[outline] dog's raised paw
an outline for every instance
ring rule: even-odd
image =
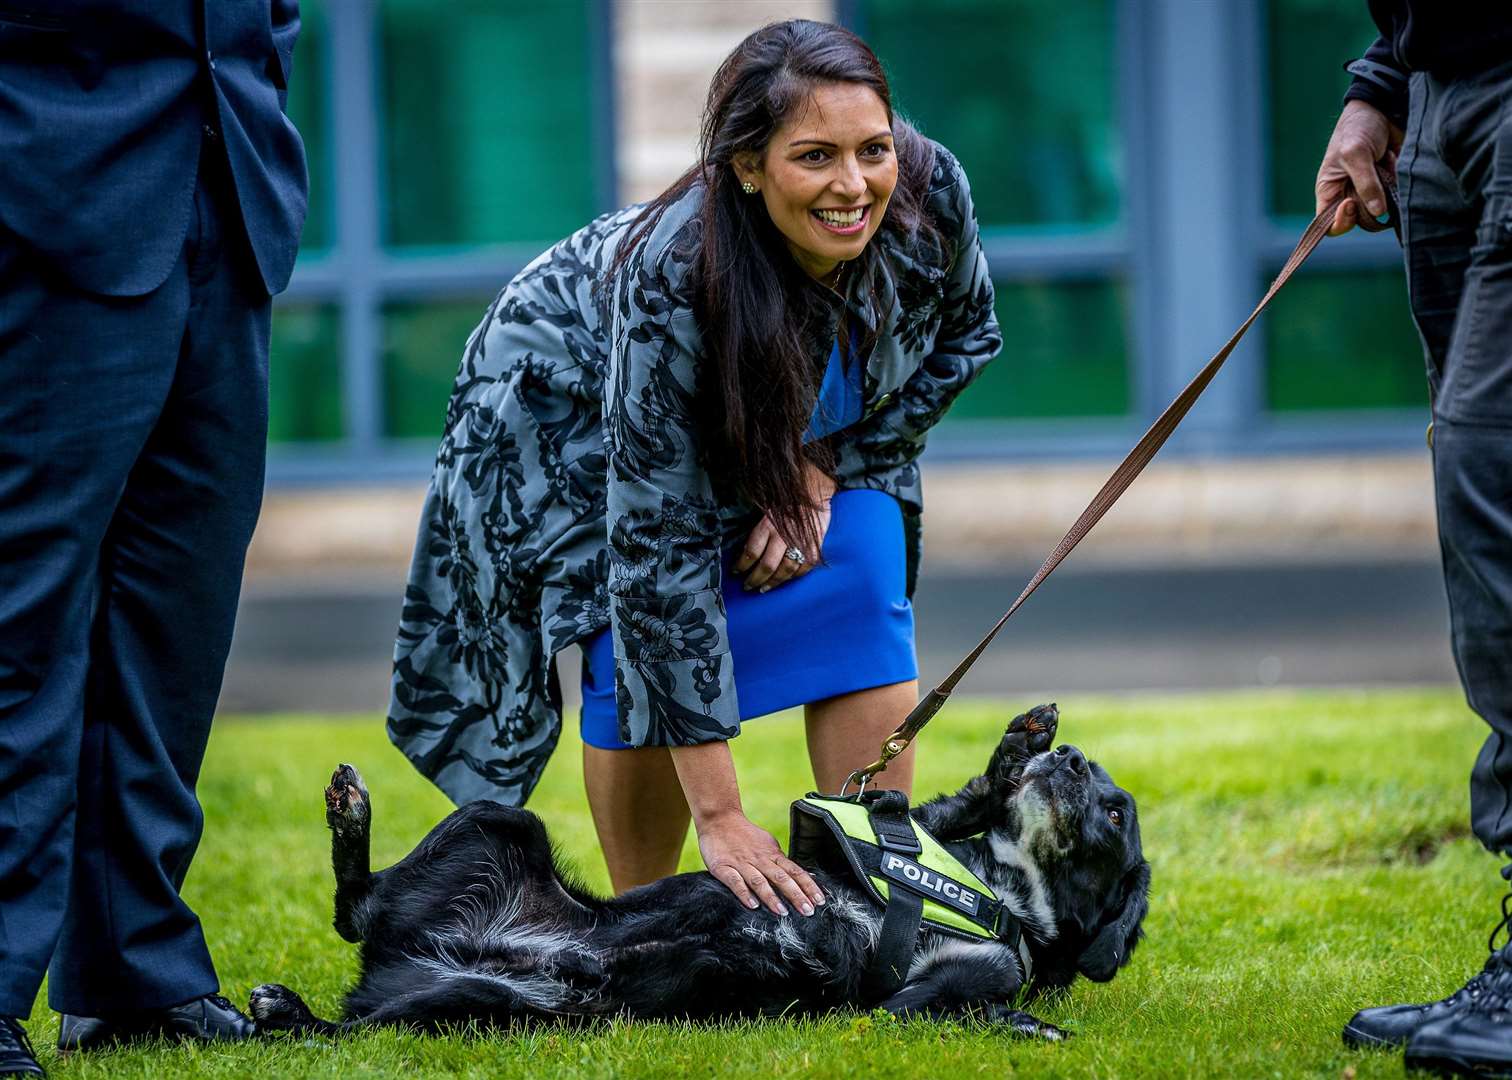
[[[1055,702],[1036,706],[1023,716],[1026,729],[1030,732],[1035,734],[1053,731],[1058,724],[1058,708]]]
[[[1029,733],[1029,749],[1034,753],[1040,753],[1050,750],[1054,743],[1057,734],[1059,717],[1057,704],[1052,702],[1040,705],[1030,711],[1026,723]]]
[[[334,772],[330,784],[325,791],[327,822],[333,828],[340,829],[345,827],[366,825],[370,815],[370,804],[368,792],[362,779],[356,768],[349,764],[340,764]]]
[[[1043,753],[1052,747],[1057,733],[1059,716],[1057,704],[1051,703],[1039,705],[1015,718],[1007,730],[1007,734],[1022,734],[1024,748],[1031,754]]]
[[[1006,728],[1000,744],[1000,751],[1007,761],[1022,764],[1032,757],[1047,751],[1053,746],[1058,727],[1058,709],[1054,703],[1040,705],[1015,717]]]

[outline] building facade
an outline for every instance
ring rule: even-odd
[[[462,345],[492,296],[533,255],[603,210],[653,195],[691,162],[704,90],[721,57],[761,22],[798,15],[839,21],[861,32],[888,67],[899,109],[958,155],[970,174],[1006,337],[1003,355],[959,402],[931,441],[931,459],[1012,462],[1121,454],[1246,315],[1312,213],[1312,180],[1348,79],[1340,67],[1374,38],[1364,0],[454,0],[303,0],[304,25],[289,106],[308,144],[313,197],[299,267],[275,310],[270,477],[275,484],[421,481],[428,471]],[[1421,444],[1427,396],[1395,244],[1389,233],[1329,240],[1255,329],[1166,453],[1219,456],[1393,450]]]

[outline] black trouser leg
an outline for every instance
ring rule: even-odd
[[[178,895],[203,829],[195,788],[229,649],[245,554],[261,503],[267,420],[267,363],[270,306],[238,228],[226,178],[207,146],[208,165],[195,195],[199,231],[185,251],[190,300],[169,394],[129,477],[101,552],[101,602],[94,618],[70,903],[48,981],[50,1002],[58,1011],[91,1014],[175,1004],[215,991],[218,986],[197,918]]]
[[[1434,464],[1445,581],[1450,600],[1454,655],[1469,704],[1492,728],[1474,764],[1470,782],[1472,829],[1489,850],[1512,855],[1512,427],[1486,427],[1436,420]]]
[[[99,569],[102,545],[133,462],[145,444],[169,389],[188,302],[187,278],[179,271],[152,294],[135,300],[109,300],[77,293],[15,239],[0,229],[0,1015],[28,1015],[62,927],[72,861],[92,611],[100,604]]]
[[[1512,120],[1503,103],[1512,87],[1512,66],[1449,86],[1422,74],[1414,77],[1410,127],[1401,165],[1407,228],[1407,261],[1413,311],[1424,343],[1433,395],[1435,493],[1454,654],[1468,703],[1492,729],[1470,776],[1471,811],[1474,834],[1492,851],[1512,853]]]
[[[218,985],[198,920],[178,895],[203,826],[194,790],[229,644],[244,555],[260,503],[266,421],[266,364],[269,303],[235,225],[222,172],[203,173],[185,253],[165,284],[144,298],[106,298],[80,293],[9,238],[0,237],[0,1014],[26,1015],[46,968],[53,1007],[90,1016],[171,1005],[214,991]]]

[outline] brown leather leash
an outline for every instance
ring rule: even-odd
[[[854,783],[860,792],[894,758],[901,754],[945,703],[953,689],[1010,618],[1101,519],[1139,475],[1184,418],[1253,323],[1300,266],[1324,239],[1340,205],[1349,197],[1356,200],[1358,226],[1370,233],[1393,229],[1401,243],[1400,215],[1394,178],[1378,167],[1376,172],[1387,196],[1389,219],[1384,223],[1370,219],[1363,200],[1350,189],[1317,215],[1307,227],[1285,264],[1250,315],[1155,421],[1113,473],[998,622],[938,687],[928,693],[884,742],[878,760],[851,773],[841,791],[842,796]]]

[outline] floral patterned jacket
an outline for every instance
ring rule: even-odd
[[[688,272],[698,236],[697,187],[665,213],[609,289],[597,290],[640,208],[604,215],[535,259],[502,291],[466,344],[420,526],[396,647],[388,725],[390,736],[420,770],[459,804],[484,797],[519,805],[530,795],[561,732],[561,698],[553,662],[556,652],[611,625],[617,658],[616,689],[622,738],[636,745],[683,745],[733,737],[739,721],[720,587],[722,546],[742,541],[757,512],[719,490],[701,462],[693,416],[702,349]],[[929,430],[1002,345],[966,177],[953,157],[938,145],[927,205],[946,245],[909,244],[883,227],[871,241],[869,284],[855,275],[845,307],[874,340],[863,378],[867,415],[834,437],[841,488],[876,488],[894,494],[915,527],[922,504],[917,459]],[[832,325],[815,340],[827,356],[842,310],[836,293]],[[910,528],[910,566],[917,565],[918,529]]]

